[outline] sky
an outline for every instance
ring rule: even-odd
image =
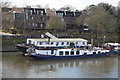
[[[116,6],[114,7],[118,6],[118,3],[120,0],[7,0],[13,3],[11,4],[14,5],[18,7],[24,7],[28,5],[32,6],[36,5],[40,5],[44,6],[47,5],[52,9],[53,8],[58,9],[67,5],[71,5],[72,6],[76,9],[81,10],[85,9],[86,7],[92,4],[96,5],[101,2],[108,3],[111,5]]]

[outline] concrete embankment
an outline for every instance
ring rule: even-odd
[[[2,49],[0,51],[3,52],[18,52],[19,50],[14,46],[16,45],[10,45],[12,46],[8,45],[10,46],[2,46]]]
[[[20,50],[14,49],[2,49],[0,52],[18,52]]]

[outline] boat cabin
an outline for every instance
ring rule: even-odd
[[[30,44],[28,45],[33,44],[36,46],[37,45],[57,45],[55,46],[59,47],[62,46],[60,47],[64,46],[62,47],[70,46],[74,46],[78,47],[83,46],[87,46],[87,40],[79,38],[60,38],[56,39],[27,39],[27,44]]]
[[[37,49],[35,50],[36,54],[47,55],[61,56],[72,56],[85,55],[94,54],[98,54],[103,53],[99,50],[87,50],[75,48],[69,48],[63,49],[59,49],[55,47],[49,47],[47,48],[41,49]]]

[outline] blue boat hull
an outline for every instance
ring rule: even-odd
[[[108,53],[115,55],[120,55],[120,51],[118,50],[110,50],[110,52]]]
[[[44,60],[55,60],[62,59],[60,60],[65,59],[75,59],[88,58],[92,58],[105,57],[109,57],[111,55],[108,53],[103,53],[99,54],[93,54],[87,55],[83,55],[69,56],[57,56],[49,55],[45,55],[35,54],[31,56],[35,58],[35,59]]]

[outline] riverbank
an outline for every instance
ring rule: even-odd
[[[8,49],[4,50],[1,50],[0,52],[19,52],[19,50],[17,49],[12,49],[14,50]]]
[[[24,38],[2,38],[1,40],[2,44],[2,48],[1,48],[0,52],[17,52],[20,51],[16,48],[16,44],[21,43],[25,43],[26,41],[26,39]]]

